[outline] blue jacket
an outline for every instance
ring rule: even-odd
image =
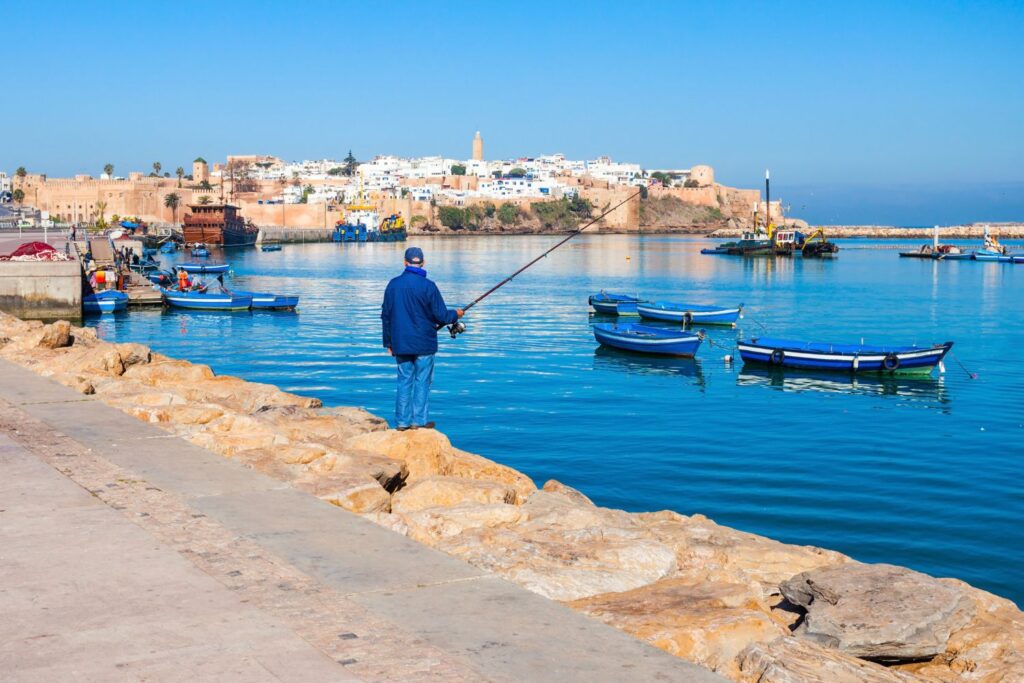
[[[438,351],[437,327],[457,322],[457,312],[448,309],[435,283],[426,278],[426,270],[408,265],[404,272],[390,281],[385,292],[381,315],[383,326],[383,347],[391,348],[394,355],[428,355]]]

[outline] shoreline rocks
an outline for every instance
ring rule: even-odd
[[[323,408],[318,400],[216,373],[208,367],[166,357],[138,344],[113,344],[97,339],[94,331],[61,323],[29,323],[0,312],[0,357],[42,374],[200,446],[262,472],[339,507],[488,570],[666,650],[743,683],[1010,681],[1024,679],[1024,615],[1013,603],[952,579],[936,579],[891,565],[865,565],[828,549],[791,545],[721,526],[698,514],[688,516],[669,511],[632,513],[597,506],[583,493],[552,480],[539,489],[526,474],[454,447],[444,435],[433,430],[393,431],[381,419],[357,408]],[[886,667],[863,657],[886,661]]]

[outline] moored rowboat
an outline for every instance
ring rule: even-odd
[[[252,299],[252,309],[272,309],[287,310],[296,308],[300,297],[292,295],[277,295],[270,293],[235,291],[232,293],[237,296],[247,296]]]
[[[197,310],[220,310],[229,311],[248,310],[252,305],[252,297],[247,295],[222,293],[208,293],[196,291],[185,292],[163,288],[159,288],[166,303],[170,306],[178,308]]]
[[[189,273],[224,273],[228,271],[230,265],[226,263],[220,264],[185,263],[184,263],[177,266],[179,269],[184,270]]]
[[[612,315],[637,315],[637,304],[643,302],[643,300],[633,296],[610,293],[602,291],[597,294],[589,296],[589,303],[597,312]]]
[[[669,302],[646,302],[637,304],[637,311],[642,318],[654,320],[692,324],[734,325],[739,317],[742,310],[742,305],[735,308],[724,308],[720,306],[699,305]]]
[[[106,313],[126,310],[129,299],[128,295],[122,292],[113,290],[107,290],[83,296],[82,301],[83,312],[88,313]]]
[[[701,335],[632,323],[621,324],[605,323],[594,324],[594,337],[602,345],[622,350],[652,354],[691,357],[695,355],[703,338]]]
[[[790,368],[863,372],[904,373],[930,373],[951,349],[953,341],[928,347],[910,346],[884,346],[857,344],[810,343],[800,341],[763,337],[737,343],[739,352],[744,363],[758,363]]]

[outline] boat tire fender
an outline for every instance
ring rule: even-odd
[[[770,358],[770,362],[775,365],[780,365],[784,362],[785,358],[785,353],[783,349],[774,349],[771,353]]]
[[[882,367],[887,371],[894,371],[900,367],[900,358],[894,353],[890,353],[885,356],[882,361]]]

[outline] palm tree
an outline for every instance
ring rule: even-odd
[[[154,174],[159,177],[162,167],[161,163],[157,161],[153,163]]]
[[[182,166],[177,167],[175,172],[178,179],[178,188],[182,188],[182,179],[185,174],[184,168]]]
[[[99,222],[105,224],[105,211],[107,207],[107,202],[100,200],[95,205],[95,210],[98,215]]]
[[[210,203],[210,197],[205,195],[200,197],[199,198],[197,203],[201,205],[205,205]]]
[[[108,162],[103,168],[104,173],[110,178],[113,179],[114,165]]]
[[[18,188],[13,191],[12,195],[12,199],[21,206],[24,200],[25,196],[23,189]]]
[[[164,206],[172,210],[172,221],[176,223],[177,222],[176,217],[177,210],[180,204],[180,196],[176,193],[170,193],[164,196]]]
[[[15,174],[19,179],[23,179],[27,176],[27,172],[24,166],[20,166],[15,170]]]

